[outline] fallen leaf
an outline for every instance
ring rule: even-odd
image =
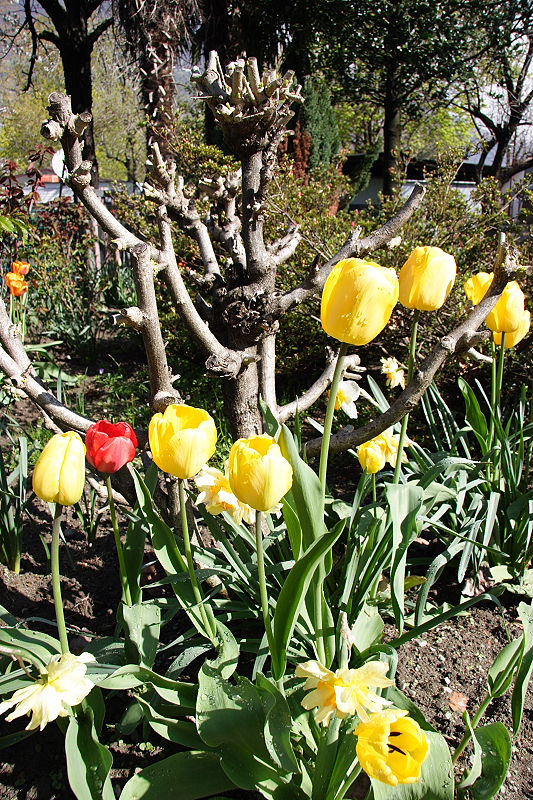
[[[451,692],[449,699],[449,706],[452,711],[459,712],[464,712],[466,709],[470,698],[466,695],[462,693],[455,691]]]

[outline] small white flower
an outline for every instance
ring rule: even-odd
[[[26,714],[33,716],[25,729],[32,730],[38,728],[42,731],[48,722],[55,720],[59,716],[69,716],[71,707],[78,705],[91,691],[94,684],[85,676],[87,662],[94,661],[94,656],[88,653],[82,653],[79,657],[67,652],[66,654],[53,656],[46,669],[42,670],[39,678],[32,684],[15,691],[10,700],[0,703],[0,714],[4,713],[15,706],[15,710],[5,719],[10,722]]]

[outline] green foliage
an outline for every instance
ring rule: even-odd
[[[336,116],[331,101],[331,93],[328,83],[321,76],[308,76],[304,83],[303,93],[305,100],[300,112],[299,117],[303,130],[309,133],[311,137],[311,149],[309,161],[310,170],[324,164],[330,164],[339,151],[340,142]]]

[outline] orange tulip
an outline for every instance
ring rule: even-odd
[[[22,275],[14,272],[10,272],[6,274],[5,279],[7,285],[12,295],[16,297],[22,296],[27,292],[29,285],[27,281],[25,281]]]
[[[15,261],[12,265],[12,271],[16,274],[22,276],[26,275],[30,269],[30,263],[23,261]]]

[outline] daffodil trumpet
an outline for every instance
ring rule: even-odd
[[[180,513],[181,529],[184,545],[187,568],[194,596],[200,615],[206,637],[216,646],[217,640],[215,630],[215,626],[212,615],[208,615],[206,606],[196,574],[192,551],[187,517],[186,498],[184,479],[178,478],[178,485],[180,508]]]
[[[411,383],[414,372],[417,338],[418,326],[420,311],[415,309],[413,316],[409,350],[407,386]],[[409,416],[407,412],[402,420],[397,458],[393,478],[393,483],[396,484],[400,481],[402,458],[406,439]]]
[[[119,530],[111,480],[111,474],[106,474],[106,482],[111,520],[119,564],[120,576],[124,600],[128,606],[132,606],[132,598],[128,581],[123,549]]]

